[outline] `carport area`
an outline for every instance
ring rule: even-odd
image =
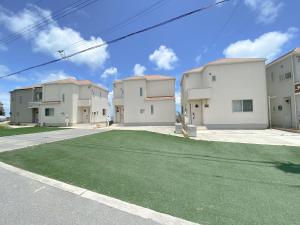
[[[256,144],[277,145],[300,146],[300,133],[294,133],[275,129],[255,130],[206,130],[201,128],[197,130],[197,137],[192,139],[200,140],[213,141],[227,142],[244,143]]]
[[[199,126],[197,130],[197,137],[192,139],[196,140],[213,141],[225,142],[244,143],[254,144],[275,145],[300,146],[300,133],[294,133],[286,131],[274,129],[256,130],[209,130],[204,127]],[[183,135],[178,134],[174,134],[175,126],[126,126],[114,125],[110,127],[110,129],[119,130],[141,130],[171,135],[183,137]]]

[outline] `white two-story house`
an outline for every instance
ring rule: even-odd
[[[121,80],[114,81],[114,86],[113,90],[114,94],[113,100],[115,117],[115,122],[126,125],[174,125],[176,113],[175,110],[175,78],[166,76],[155,75],[147,76],[134,76]]]
[[[41,125],[63,126],[67,123],[71,125],[83,123],[105,123],[108,111],[108,90],[93,83],[87,80],[78,80],[69,78],[71,79],[67,79],[54,81],[28,87],[19,88],[11,91],[11,123],[15,124],[28,123],[37,123]]]
[[[207,64],[202,67],[190,70],[184,73],[181,80],[181,98],[182,112],[185,124],[192,124],[198,126],[203,126],[214,129],[260,129],[267,128],[268,124],[268,115],[267,98],[265,68],[265,59],[254,59],[239,58],[235,59],[221,59]]]
[[[300,124],[300,48],[297,48],[276,59],[267,65],[267,89],[269,98],[270,112],[270,122],[273,127],[290,128],[299,128]]]

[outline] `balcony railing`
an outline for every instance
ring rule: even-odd
[[[192,89],[188,90],[187,96],[188,100],[192,100],[207,99],[211,98],[211,88],[198,88],[200,89],[196,88],[198,89]]]
[[[91,106],[91,100],[89,99],[79,99],[78,102],[78,107],[87,107]]]
[[[28,108],[38,108],[40,106],[41,102],[34,101],[36,102],[28,102]]]
[[[116,105],[124,105],[124,98],[114,98],[113,100],[113,104]]]

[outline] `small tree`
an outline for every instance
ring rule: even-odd
[[[0,102],[0,116],[5,116],[5,112],[2,102]]]

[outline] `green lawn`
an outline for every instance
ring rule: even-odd
[[[37,146],[15,151],[0,153],[0,160],[7,163],[53,178],[123,200],[162,212],[203,224],[226,225],[287,225],[300,224],[300,148],[294,147],[256,145],[198,141],[153,133],[140,131],[111,131],[103,133]]]
[[[0,137],[5,136],[19,135],[24,134],[35,133],[51,131],[62,129],[63,128],[47,127],[33,127],[15,128],[10,128],[7,126],[0,126]]]

